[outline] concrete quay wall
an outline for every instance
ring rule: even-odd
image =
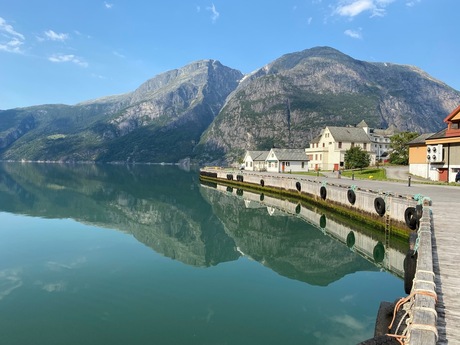
[[[316,200],[322,200],[343,206],[352,210],[363,213],[376,220],[385,223],[387,216],[392,223],[397,222],[400,227],[405,227],[405,212],[408,207],[415,207],[419,202],[411,195],[397,194],[393,192],[380,189],[366,189],[351,185],[342,184],[335,182],[328,182],[327,178],[302,175],[278,174],[273,174],[261,172],[219,170],[207,169],[201,169],[211,177],[234,182],[247,183],[255,185],[262,189],[269,187],[289,191],[300,194],[305,194]],[[385,208],[382,217],[377,212],[375,203],[377,198],[379,198],[380,206]],[[348,190],[353,190],[355,197],[355,201],[352,205],[348,198]]]

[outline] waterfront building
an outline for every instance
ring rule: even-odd
[[[354,127],[350,126],[342,127],[328,126],[322,130],[320,134],[310,142],[310,147],[305,150],[309,158],[309,168],[316,170],[332,170],[336,171],[344,167],[344,160],[345,152],[351,148],[357,146],[370,154],[371,161],[371,165],[375,165],[377,161],[387,161],[390,153],[390,140],[391,136],[398,132],[395,126],[391,126],[386,129],[376,129],[369,127],[364,120]]]
[[[266,161],[266,170],[269,172],[308,172],[308,157],[304,149],[290,149],[272,148],[269,152]]]
[[[454,182],[456,174],[460,171],[460,106],[459,106],[449,114],[444,120],[448,127],[436,133],[431,133],[423,134],[408,143],[409,147],[409,173],[435,181]]]
[[[244,157],[243,162],[243,166],[245,170],[256,171],[266,171],[266,159],[269,153],[269,151],[247,151]]]

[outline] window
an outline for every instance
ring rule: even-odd
[[[305,166],[305,162],[301,162],[301,167],[303,170]]]
[[[318,160],[318,154],[315,154],[315,160]]]
[[[342,147],[342,142],[338,142],[338,148],[341,149]]]
[[[290,162],[285,162],[285,166],[288,166],[286,167],[290,166]]]
[[[367,143],[364,143],[363,145],[363,149],[366,150],[367,150]]]
[[[355,143],[353,141],[351,144],[351,147],[354,147]]]
[[[325,147],[325,143],[323,141],[322,146],[323,147]]]

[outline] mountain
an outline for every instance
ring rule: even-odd
[[[245,75],[214,60],[197,61],[181,68],[163,73],[149,80],[130,93],[102,98],[73,105],[44,105],[0,111],[0,159],[7,160],[93,161],[112,162],[175,162],[188,157],[204,162],[230,162],[241,157],[245,150],[265,150],[274,146],[290,148],[306,147],[325,125],[339,126],[352,125],[364,120],[372,127],[383,128],[394,124],[400,131],[435,132],[444,128],[443,118],[460,103],[460,92],[435,79],[416,67],[386,63],[376,63],[357,60],[330,47],[317,47],[285,55],[252,73]]]
[[[166,72],[147,81],[132,93],[93,100],[72,106],[60,105],[47,105],[7,110],[0,113],[0,154],[2,159],[11,160],[93,161],[150,162],[176,162],[181,159],[192,155],[195,146],[204,130],[208,127],[223,105],[228,94],[235,89],[243,75],[239,71],[226,67],[214,60],[203,60],[188,65],[183,68]]]
[[[308,143],[327,125],[342,126],[357,124],[363,119],[371,126],[377,128],[386,128],[390,125],[395,125],[400,131],[434,132],[444,128],[443,118],[460,103],[460,92],[435,79],[416,67],[384,63],[373,63],[356,60],[334,49],[327,47],[319,47],[285,55],[244,78],[237,88],[228,98],[226,103],[212,124],[203,135],[197,149],[208,154],[209,159],[216,159],[225,153],[230,160],[241,156],[245,150],[267,150],[274,146],[290,148],[307,147]]]

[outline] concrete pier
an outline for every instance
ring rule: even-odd
[[[419,238],[418,244],[417,269],[412,291],[410,295],[412,305],[410,322],[404,342],[411,345],[460,344],[460,276],[458,272],[460,260],[460,237],[457,233],[460,223],[460,215],[459,202],[460,188],[455,186],[420,184],[413,180],[409,185],[406,181],[395,182],[368,180],[355,180],[330,174],[326,176],[316,176],[216,169],[205,169],[219,179],[225,180],[231,175],[235,182],[251,183],[259,186],[263,185],[305,193],[311,196],[356,208],[371,217],[380,217],[376,213],[375,198],[383,199],[386,211],[384,216],[393,222],[404,223],[404,212],[406,208],[423,202],[423,214],[418,232]],[[355,203],[351,206],[346,194],[349,189],[354,190],[356,198]]]

